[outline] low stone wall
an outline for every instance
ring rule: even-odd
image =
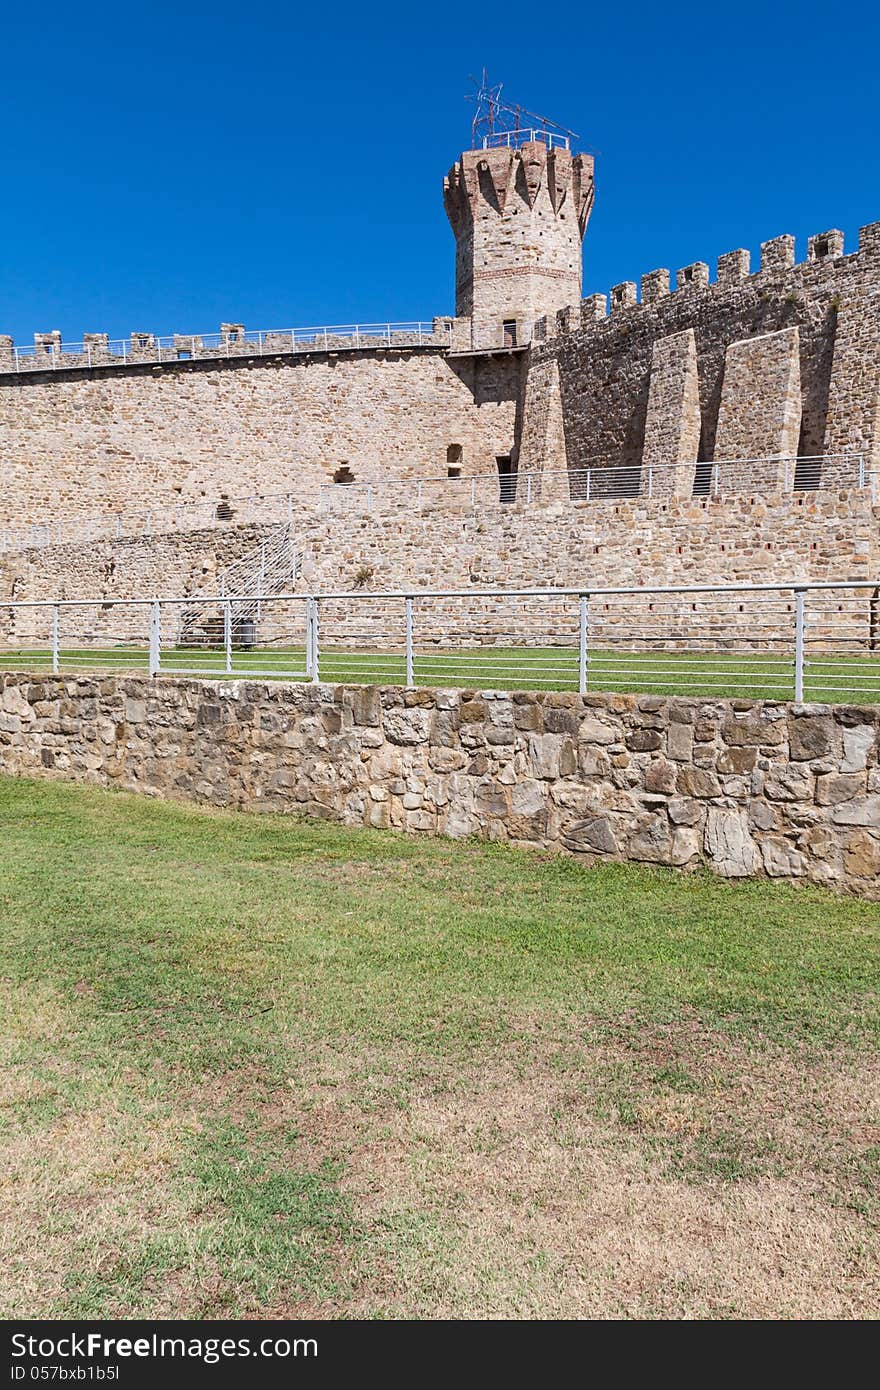
[[[755,875],[809,880],[880,898],[880,768],[878,764],[878,708],[609,695],[536,694],[132,678],[70,679],[7,674],[0,677],[0,773],[64,778],[222,806],[307,814],[340,822],[459,837],[467,835],[567,850],[587,859],[626,859],[688,868],[703,864],[728,877]]]

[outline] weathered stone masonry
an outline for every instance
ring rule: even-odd
[[[608,315],[605,295],[592,296],[537,325],[529,373],[546,373],[550,361],[558,365],[568,467],[634,466],[646,461],[690,466],[689,485],[696,460],[744,459],[776,454],[820,455],[860,450],[870,466],[880,466],[880,223],[861,228],[858,252],[844,256],[842,234],[833,231],[810,239],[808,261],[795,265],[794,237],[780,237],[763,245],[760,268],[750,275],[748,251],[735,251],[719,258],[716,282],[709,284],[709,267],[701,262],[680,270],[672,293],[667,269],[642,276],[640,303],[632,281],[612,288]],[[540,466],[541,459],[524,446],[519,466]],[[696,365],[697,400],[689,382]],[[530,423],[524,420],[523,443],[528,446]]]
[[[3,523],[10,527],[45,524],[75,517],[173,508],[176,502],[265,493],[310,492],[333,481],[335,471],[347,461],[357,482],[445,476],[449,444],[461,445],[463,474],[494,470],[496,455],[512,452],[522,363],[518,355],[450,360],[439,348],[304,354],[266,358],[172,362],[164,365],[65,369],[0,376],[0,459],[3,469]]]
[[[856,489],[763,497],[620,500],[546,508],[499,507],[478,515],[454,505],[428,507],[419,515],[405,499],[399,510],[337,516],[297,515],[294,531],[305,566],[299,589],[336,590],[354,588],[358,574],[369,570],[371,588],[444,587],[624,586],[817,580],[868,580],[880,573],[880,509]],[[218,527],[212,530],[54,547],[0,556],[0,599],[117,599],[216,592],[221,569],[256,548],[262,535],[271,536],[278,527]]]
[[[0,678],[0,769],[6,774],[57,777],[210,804],[273,812],[298,812],[340,822],[455,837],[468,835],[565,850],[590,861],[619,859],[689,868],[704,864],[728,878],[755,875],[811,881],[880,898],[880,779],[877,708],[607,695],[504,694],[492,692],[135,679],[62,679],[10,673]]]

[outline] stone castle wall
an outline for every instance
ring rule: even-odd
[[[317,686],[131,678],[65,679],[8,674],[0,676],[0,772],[68,779],[225,807],[307,814],[353,826],[388,827],[414,833],[482,838],[567,851],[586,860],[625,860],[689,868],[705,865],[728,878],[759,875],[824,884],[880,897],[880,781],[877,709],[610,695],[581,696]]]
[[[494,470],[496,456],[513,450],[521,367],[517,358],[451,360],[438,348],[406,351],[320,353],[287,357],[177,362],[160,366],[109,367],[0,376],[0,459],[3,465],[3,521],[10,528],[158,507],[172,510],[175,503],[256,493],[312,491],[331,482],[342,462],[347,462],[356,482],[446,475],[448,446],[460,445],[463,475]]]
[[[880,573],[880,512],[860,490],[730,498],[642,499],[532,507],[499,505],[479,513],[454,505],[455,487],[447,503],[415,512],[409,504],[377,513],[326,516],[304,511],[295,518],[294,547],[303,560],[298,592],[492,588],[602,588],[810,581],[871,581]],[[0,557],[0,601],[92,599],[116,604],[126,599],[217,595],[221,571],[278,536],[278,523],[268,526],[219,526],[211,530],[45,548]],[[512,641],[538,646],[575,643],[578,627],[576,599],[481,599],[471,596],[417,604],[416,644],[511,646]],[[400,599],[366,600],[337,600],[323,604],[322,642],[389,649],[402,641],[403,608]],[[594,607],[591,622],[595,644],[623,640],[641,644],[655,635],[656,621],[648,602],[623,597]],[[693,595],[690,630],[716,642],[757,640],[752,607]],[[82,611],[81,641],[117,636],[145,643],[148,617],[145,609],[93,608]],[[48,611],[2,608],[4,640],[12,646],[47,640]],[[303,606],[273,604],[264,612],[263,639],[285,631],[291,641],[302,642]],[[857,614],[849,612],[848,634],[873,640],[876,599],[869,590]],[[787,633],[786,601],[780,598],[774,620]],[[176,645],[173,608],[162,640]]]
[[[632,281],[612,288],[608,316],[605,296],[593,296],[538,325],[531,357],[523,435],[526,445],[532,428],[527,414],[531,376],[545,381],[549,362],[557,366],[569,468],[605,465],[636,467],[645,462],[691,468],[683,483],[689,491],[696,461],[861,452],[874,468],[880,468],[880,223],[862,228],[858,252],[844,256],[842,233],[832,232],[810,239],[808,261],[795,265],[794,238],[785,236],[764,244],[759,271],[750,275],[748,253],[740,250],[719,258],[716,283],[709,284],[709,267],[701,262],[678,271],[676,288],[670,293],[668,270],[659,270],[642,277],[640,303]],[[529,445],[524,456],[531,466],[541,461]],[[536,409],[547,413],[537,391]]]
[[[497,505],[476,513],[454,500],[415,511],[410,498],[395,509],[333,515],[309,511],[295,515],[292,537],[305,562],[301,586],[317,590],[425,588],[493,587],[600,587],[811,580],[869,580],[880,571],[880,512],[865,490],[846,490],[783,495],[679,499],[629,499],[539,507]],[[220,572],[277,532],[273,526],[241,526],[44,548],[0,556],[0,599],[117,598],[214,592]]]

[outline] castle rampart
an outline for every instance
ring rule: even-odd
[[[445,474],[449,450],[454,448],[461,476],[494,469],[497,455],[510,456],[514,446],[521,366],[518,357],[449,359],[440,348],[413,349],[190,361],[27,374],[0,380],[0,456],[4,471],[4,515],[9,528],[40,524],[73,514],[92,516],[155,506],[172,509],[175,503],[270,491],[311,492],[333,481],[343,466],[356,482]]]
[[[35,333],[33,350],[22,358],[9,337],[0,337],[0,458],[4,473],[4,521],[9,530],[150,510],[185,513],[187,502],[226,511],[229,496],[287,493],[325,585],[342,587],[351,557],[385,584],[401,584],[428,570],[437,583],[459,584],[463,571],[499,583],[578,583],[585,572],[606,584],[747,578],[769,567],[774,577],[862,578],[877,562],[875,497],[880,468],[880,222],[861,228],[858,249],[848,255],[838,230],[812,235],[799,265],[793,236],[765,241],[757,271],[742,248],[718,257],[714,281],[706,261],[652,272],[581,300],[581,242],[593,202],[593,162],[546,137],[462,154],[447,176],[443,194],[456,239],[456,314],[423,324],[343,327],[254,334],[230,319],[214,334],[176,334],[167,340],[138,329],[121,347],[95,331],[72,351],[57,331]],[[154,542],[161,563],[142,555],[110,577],[148,589],[198,584],[195,537]],[[85,547],[26,561],[26,587],[53,593],[67,580],[93,592],[100,552]],[[321,518],[313,504],[323,487],[340,483],[402,485],[397,498],[362,520]],[[451,485],[442,505],[415,513],[404,486],[439,477]],[[461,506],[462,482],[490,479],[483,505]],[[517,498],[516,469],[544,510],[497,505]],[[616,505],[595,500],[640,492],[648,496]]]
[[[558,365],[568,467],[642,464],[646,451],[653,461],[685,466],[720,458],[833,454],[850,449],[864,453],[869,468],[880,468],[880,223],[861,229],[858,252],[844,256],[842,233],[831,231],[809,238],[807,261],[796,265],[794,238],[785,235],[763,244],[760,269],[750,275],[748,252],[735,250],[719,258],[715,283],[709,283],[708,265],[699,262],[677,271],[675,290],[669,291],[669,271],[660,268],[642,277],[640,302],[634,281],[615,286],[610,293],[610,312],[605,296],[593,296],[537,325],[530,369],[541,374],[552,358]],[[698,385],[699,429],[695,448],[695,403],[678,383],[681,417],[676,423],[663,390],[651,381],[666,370],[661,342],[679,340],[684,333],[693,333]],[[657,409],[670,418],[658,434]],[[681,457],[684,438],[689,458]]]
[[[437,504],[417,513],[409,502],[363,515],[327,515],[303,510],[294,519],[293,542],[303,561],[301,587],[335,591],[364,587],[390,591],[416,583],[421,587],[638,586],[713,583],[867,580],[880,572],[880,512],[858,488],[784,495],[610,500],[535,508],[516,504],[478,513]],[[215,593],[219,573],[277,531],[278,522],[266,527],[248,525],[45,548],[0,556],[0,599],[36,600],[85,598],[116,599]]]

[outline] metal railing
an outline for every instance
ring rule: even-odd
[[[265,595],[282,593],[293,588],[301,571],[302,557],[298,554],[292,539],[289,526],[284,526],[277,535],[262,539],[252,551],[225,569],[219,576],[221,602],[217,604],[195,597],[189,605],[179,610],[178,645],[209,643],[229,625],[230,641],[234,633],[244,642],[245,635],[255,631],[261,620],[262,601]],[[235,596],[227,602],[227,595]]]
[[[878,475],[859,452],[815,457],[718,461],[687,466],[660,465],[596,466],[563,470],[524,469],[507,474],[485,473],[462,477],[432,476],[309,485],[295,492],[255,494],[154,506],[144,511],[93,518],[66,517],[16,530],[0,530],[0,552],[202,529],[220,526],[284,522],[290,526],[303,510],[328,512],[421,511],[427,507],[474,511],[500,505],[532,506],[552,502],[597,502],[617,499],[704,496],[720,497],[755,491],[797,492],[846,487],[870,490],[872,504],[880,501]]]
[[[241,329],[226,332],[183,335],[134,334],[125,339],[68,343],[53,339],[30,346],[0,346],[0,372],[64,369],[176,361],[261,356],[295,353],[435,346],[448,347],[451,340],[451,321],[447,318],[435,318],[429,321],[340,325],[256,331]]]
[[[550,148],[571,149],[571,140],[569,136],[542,128],[522,128],[522,129],[494,132],[483,137],[482,149],[505,147],[517,148],[526,143],[544,143]]]
[[[561,588],[295,593],[258,595],[259,617],[245,634],[232,618],[239,596],[215,594],[201,598],[223,617],[215,632],[194,645],[180,641],[180,613],[193,598],[16,601],[0,605],[0,669],[141,671],[156,675],[266,677],[297,680],[506,689],[597,691],[880,703],[880,581],[811,583],[793,580],[786,584],[673,586],[648,588]]]

